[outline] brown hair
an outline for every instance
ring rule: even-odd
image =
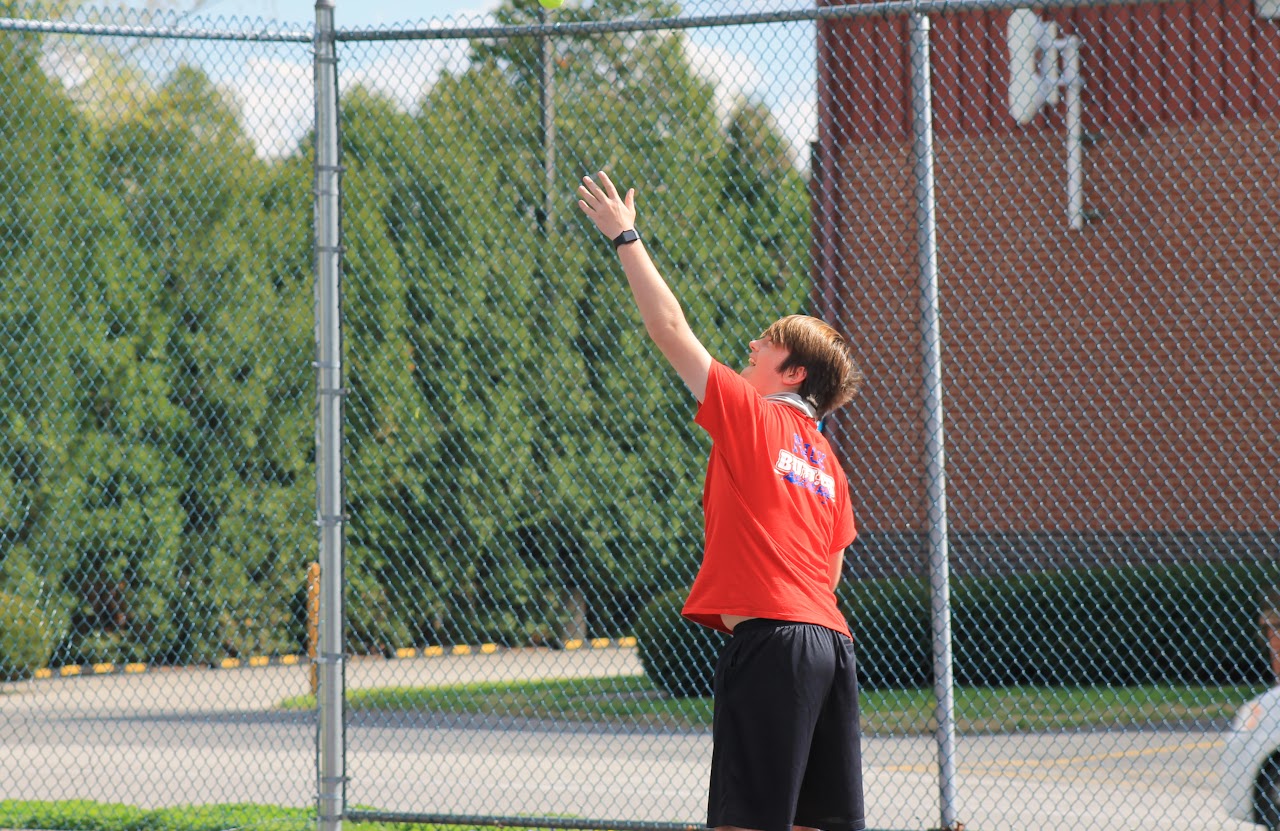
[[[864,377],[854,360],[847,340],[830,325],[819,319],[803,315],[790,315],[773,322],[761,337],[788,350],[789,355],[779,368],[783,371],[796,367],[804,367],[806,376],[798,391],[799,395],[811,403],[822,417],[847,403],[855,396],[863,381]]]

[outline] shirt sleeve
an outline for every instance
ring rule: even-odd
[[[713,360],[709,373],[706,391],[695,418],[695,423],[704,429],[720,449],[733,459],[758,444],[763,433],[762,424],[766,408],[765,401],[749,383],[724,364]]]
[[[843,549],[853,543],[857,535],[857,530],[847,481],[842,470],[837,472],[842,482],[838,487],[842,498],[837,502],[838,510],[834,535],[834,543],[833,552]]]

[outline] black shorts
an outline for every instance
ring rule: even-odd
[[[861,831],[865,827],[858,713],[858,691],[852,642],[844,635],[814,624],[758,619],[740,623],[718,659],[714,684],[714,741],[707,826],[731,825],[763,831],[789,831],[793,824],[835,831]]]

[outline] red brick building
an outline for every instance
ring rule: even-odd
[[[1085,133],[1084,204],[1094,217],[1080,232],[1067,227],[1063,104],[1049,107],[1027,126],[1018,125],[1008,113],[1007,12],[932,16],[938,240],[949,510],[954,568],[959,573],[1193,559],[1280,558],[1280,359],[1280,20],[1265,19],[1253,0],[1205,0],[1198,2],[1041,13],[1082,40]],[[818,35],[819,133],[814,162],[816,305],[851,331],[869,380],[858,402],[836,423],[833,434],[848,457],[864,540],[857,563],[864,575],[922,571],[921,396],[911,141],[908,19],[896,17],[820,22]]]

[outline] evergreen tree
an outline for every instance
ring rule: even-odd
[[[167,376],[157,359],[158,321],[146,301],[148,289],[142,254],[130,236],[121,202],[95,182],[95,159],[89,126],[38,67],[38,41],[11,37],[0,48],[0,78],[7,101],[0,118],[0,345],[7,370],[0,384],[0,457],[4,526],[0,559],[5,589],[44,602],[54,617],[69,609],[73,629],[95,633],[70,650],[95,660],[164,649],[175,635],[165,604],[170,563],[179,548],[182,522],[176,499],[181,472],[164,451],[176,415],[167,400]]]
[[[622,632],[640,601],[691,576],[700,550],[700,486],[706,443],[692,425],[693,402],[647,341],[610,250],[579,218],[572,194],[580,174],[605,167],[640,187],[646,238],[712,353],[730,361],[777,315],[801,309],[807,292],[805,184],[785,159],[784,144],[763,107],[744,103],[726,126],[715,115],[714,88],[691,71],[682,38],[668,32],[555,40],[557,173],[551,218],[541,218],[546,199],[538,105],[540,48],[534,39],[477,42],[467,71],[440,79],[412,119],[365,92],[344,99],[347,203],[347,301],[353,383],[350,489],[354,513],[349,564],[385,585],[395,617],[379,644],[405,633],[421,642],[494,638],[512,642],[559,637],[585,602],[593,634]],[[613,3],[565,11],[576,19],[671,14],[673,7],[654,3]],[[497,13],[502,22],[530,22],[532,9],[507,5]]]
[[[700,486],[707,441],[692,425],[693,402],[646,339],[611,250],[578,215],[573,192],[581,174],[603,168],[640,191],[644,236],[702,338],[717,358],[740,361],[746,341],[777,315],[802,308],[807,294],[806,189],[766,108],[745,101],[722,123],[711,84],[693,72],[680,33],[555,37],[556,179],[548,189],[539,116],[541,44],[531,38],[476,42],[466,71],[443,76],[412,114],[365,90],[347,90],[343,102],[346,433],[347,585],[351,648],[377,650],[410,643],[488,640],[522,643],[580,634],[622,634],[640,603],[692,576],[700,547]],[[13,37],[0,52],[0,82],[8,96],[0,115],[0,346],[11,367],[0,386],[0,590],[32,596],[72,614],[62,659],[184,660],[299,648],[298,596],[314,549],[311,176],[307,147],[280,163],[257,159],[237,109],[200,69],[181,66],[153,90],[139,90],[135,72],[113,88],[128,107],[81,107],[40,72],[38,41]],[[565,20],[674,15],[665,3],[621,0],[564,11]],[[506,23],[536,19],[523,0],[497,12]]]
[[[165,448],[184,473],[177,498],[182,518],[181,545],[173,551],[167,599],[177,635],[166,658],[187,659],[299,649],[300,635],[289,600],[303,585],[307,560],[315,556],[308,518],[314,515],[311,451],[314,420],[312,371],[305,357],[313,353],[308,170],[302,158],[271,166],[255,157],[236,110],[199,69],[183,66],[129,117],[109,127],[102,143],[102,182],[117,191],[138,244],[146,251],[146,274],[154,293],[145,299],[161,319],[156,347],[165,366],[169,408],[176,412]]]

